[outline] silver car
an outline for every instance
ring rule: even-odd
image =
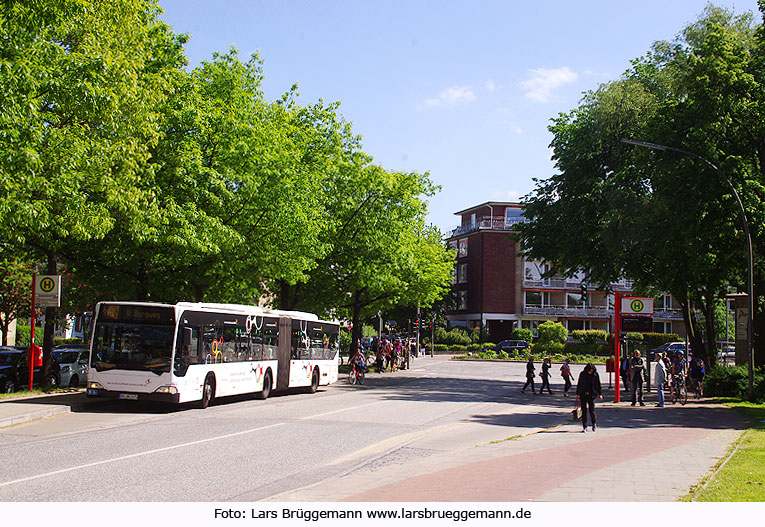
[[[53,349],[53,357],[55,361],[59,363],[61,368],[60,373],[61,377],[60,382],[60,386],[67,386],[74,387],[86,384],[87,380],[88,346],[60,346]]]

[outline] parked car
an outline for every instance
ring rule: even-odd
[[[684,342],[668,342],[655,349],[650,351],[650,360],[654,362],[656,353],[670,353],[678,351],[683,351],[687,355],[686,351],[686,347]]]
[[[11,393],[28,386],[29,380],[29,373],[27,355],[27,351],[11,347],[0,347],[0,392],[5,393]],[[53,361],[51,365],[51,373],[47,383],[56,386],[60,384],[60,367],[57,362]],[[33,371],[33,385],[39,384],[41,367],[35,367]]]
[[[60,366],[60,385],[74,387],[81,385],[86,384],[87,380],[88,347],[83,345],[69,345],[56,347],[53,351],[53,358]]]
[[[502,351],[509,352],[517,350],[527,350],[531,348],[528,342],[523,340],[502,340],[498,344],[491,349],[494,351]]]

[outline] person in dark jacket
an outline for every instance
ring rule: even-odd
[[[530,356],[527,363],[526,368],[526,382],[524,386],[520,392],[525,393],[526,388],[530,385],[533,393],[537,396],[534,386],[534,378],[535,368],[533,360],[533,356]]]
[[[576,393],[577,401],[580,403],[582,411],[582,418],[583,432],[587,431],[587,416],[588,408],[592,424],[592,430],[596,431],[596,419],[594,406],[594,402],[596,395],[602,401],[601,385],[598,373],[593,363],[588,363],[583,371],[579,376]]]
[[[551,361],[548,357],[543,360],[542,369],[540,375],[542,378],[542,384],[539,391],[540,395],[541,395],[547,386],[548,393],[552,394],[549,381],[551,375],[550,373]]]

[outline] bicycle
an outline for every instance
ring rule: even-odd
[[[351,368],[349,372],[349,376],[348,380],[351,385],[359,384],[363,385],[365,381],[365,370],[361,368],[355,363],[354,363]]]
[[[696,398],[699,399],[703,398],[703,380],[697,377],[691,376],[692,385]]]
[[[673,375],[672,380],[672,401],[674,405],[677,401],[681,403],[681,405],[685,405],[687,401],[687,393],[686,380],[683,375]]]

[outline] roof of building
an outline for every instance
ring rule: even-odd
[[[461,215],[467,213],[469,213],[482,208],[487,207],[503,206],[506,207],[508,206],[516,208],[521,208],[524,206],[520,203],[516,202],[508,202],[490,201],[477,205],[473,206],[467,209],[453,213],[456,215]]]

